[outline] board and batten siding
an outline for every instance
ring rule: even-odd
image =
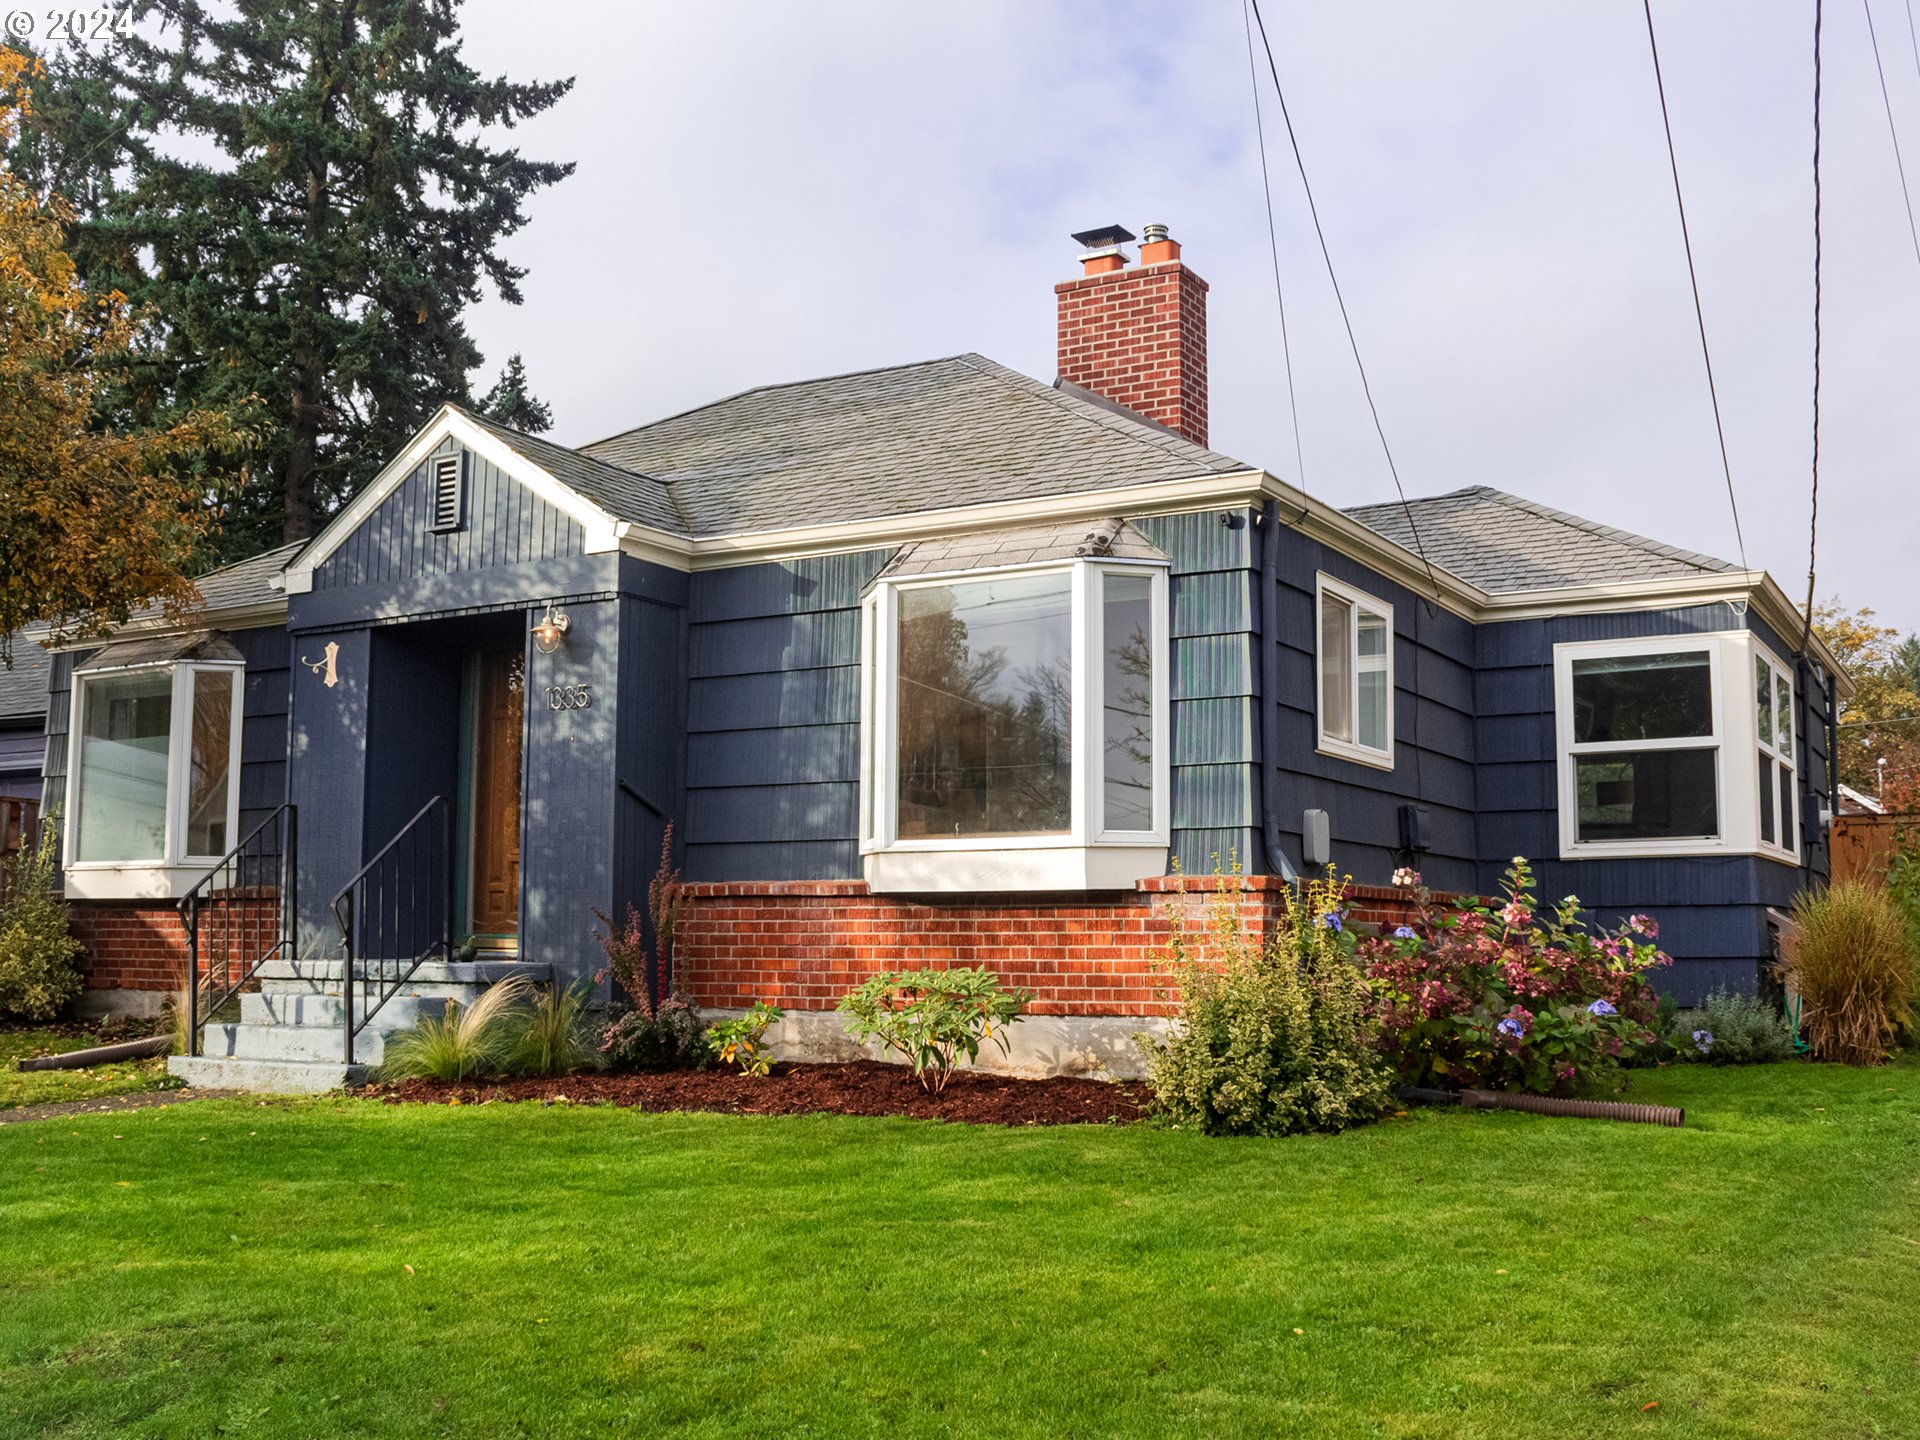
[[[1524,854],[1534,865],[1543,898],[1576,894],[1603,924],[1613,924],[1630,912],[1645,912],[1659,921],[1661,947],[1677,958],[1673,971],[1654,976],[1657,987],[1689,1004],[1719,986],[1752,994],[1771,950],[1766,910],[1787,908],[1812,877],[1825,875],[1826,854],[1817,819],[1826,801],[1824,694],[1809,694],[1803,684],[1798,717],[1804,738],[1800,776],[1803,862],[1798,865],[1760,856],[1650,857],[1560,860],[1553,647],[1559,643],[1690,635],[1747,628],[1748,621],[1723,602],[1675,609],[1545,618],[1482,625],[1476,636],[1481,858],[1478,889],[1492,891],[1512,857]],[[1792,649],[1755,622],[1763,641],[1791,664]],[[1728,764],[1758,763],[1730,754]]]
[[[1301,865],[1304,812],[1312,808],[1328,812],[1332,860],[1337,872],[1363,884],[1387,884],[1400,863],[1400,806],[1415,803],[1428,809],[1429,849],[1413,859],[1434,889],[1465,891],[1475,889],[1477,867],[1473,625],[1283,524],[1267,542],[1278,545],[1272,643],[1278,647],[1274,768],[1278,828],[1291,862]],[[1322,572],[1393,607],[1394,763],[1390,770],[1319,752],[1317,578]]]
[[[449,439],[424,461],[313,571],[315,591],[388,583],[422,576],[458,574],[522,563],[583,555],[585,535],[579,524],[477,453],[465,453],[464,523],[457,529],[438,533],[431,528],[432,485],[431,467],[434,457],[462,452],[458,443]]]

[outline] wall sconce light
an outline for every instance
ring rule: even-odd
[[[553,603],[549,602],[543,619],[531,628],[536,647],[542,654],[552,654],[561,647],[570,628],[570,618],[565,612],[556,612]]]

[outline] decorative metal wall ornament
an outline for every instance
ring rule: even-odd
[[[553,602],[548,602],[545,617],[531,628],[536,647],[542,654],[552,654],[561,647],[570,628],[570,617],[564,612],[556,612]]]
[[[324,675],[323,684],[329,688],[335,687],[338,682],[336,663],[339,647],[336,642],[330,641],[324,646],[323,657],[320,661],[312,661],[303,655],[300,662],[314,673]]]

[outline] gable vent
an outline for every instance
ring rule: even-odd
[[[451,531],[461,527],[463,516],[463,488],[464,453],[435,457],[431,462],[432,503],[430,528],[435,531]]]

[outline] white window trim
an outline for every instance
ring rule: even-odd
[[[62,857],[78,855],[82,742],[85,720],[85,688],[94,681],[147,671],[167,671],[171,677],[164,852],[161,856],[130,860],[86,861],[65,858],[66,893],[73,898],[177,898],[224,856],[197,855],[186,852],[188,770],[191,763],[191,740],[193,675],[202,672],[224,672],[233,676],[226,828],[229,847],[238,840],[245,698],[245,663],[234,661],[176,661],[82,672],[73,676],[68,715],[68,765],[64,788]]]
[[[863,603],[862,653],[860,841],[867,881],[876,892],[951,892],[1130,888],[1139,879],[1164,873],[1171,828],[1171,655],[1168,566],[1161,562],[1090,558],[931,573],[878,582]],[[900,591],[998,576],[1047,573],[1071,575],[1071,825],[1064,833],[1026,836],[898,838],[897,707],[897,633]],[[1098,586],[1100,575],[1132,571],[1150,576],[1153,655],[1153,828],[1149,831],[1112,831],[1104,829],[1103,677],[1094,661],[1100,653],[1102,614]]]
[[[1557,791],[1561,859],[1731,855],[1754,855],[1798,866],[1799,855],[1760,843],[1757,764],[1758,728],[1752,681],[1755,654],[1772,655],[1751,631],[1739,630],[1586,642],[1562,642],[1553,647]],[[1714,748],[1720,832],[1718,837],[1580,841],[1574,755],[1581,753]],[[1573,744],[1572,661],[1581,658],[1677,653],[1703,651],[1709,658],[1714,724],[1712,735],[1672,740]],[[1800,804],[1798,771],[1794,784],[1797,813]],[[1728,676],[1740,676],[1738,686],[1728,684]]]
[[[1755,823],[1760,854],[1797,865],[1799,861],[1800,778],[1796,750],[1803,718],[1798,709],[1799,698],[1793,670],[1755,637],[1751,645],[1754,661],[1763,661],[1771,668],[1773,686],[1786,685],[1789,698],[1789,712],[1795,733],[1785,747],[1780,746],[1777,730],[1778,702],[1774,699],[1770,726],[1774,731],[1774,740],[1768,741],[1758,735],[1758,712],[1751,693],[1754,664],[1749,662],[1749,708],[1754,715],[1756,734],[1756,770],[1758,756],[1764,754],[1778,766],[1783,766],[1792,776],[1792,814],[1775,816],[1777,842],[1767,842],[1759,832],[1760,812],[1756,776]],[[1778,778],[1773,781],[1775,806],[1778,812]]]
[[[1395,769],[1395,660],[1396,638],[1392,605],[1322,572],[1316,575],[1314,622],[1315,718],[1318,753],[1386,770]],[[1325,597],[1330,594],[1346,602],[1352,610],[1349,628],[1349,705],[1357,736],[1360,723],[1358,634],[1359,611],[1363,607],[1385,618],[1387,634],[1386,661],[1386,748],[1380,749],[1330,735],[1326,730],[1325,667],[1321,652]]]

